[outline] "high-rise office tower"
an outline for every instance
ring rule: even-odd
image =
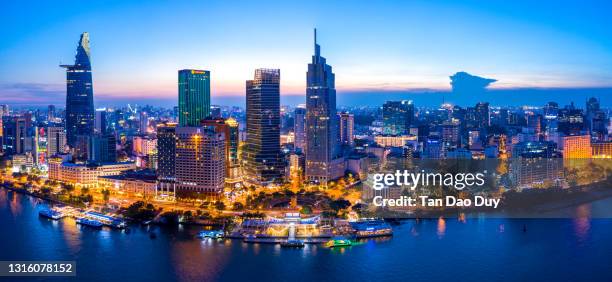
[[[490,117],[489,104],[488,102],[482,103],[484,102],[480,102],[475,105],[475,106],[474,110],[475,114],[476,125],[480,128],[485,128],[489,126],[490,126]]]
[[[281,156],[280,141],[280,70],[276,69],[256,69],[254,79],[246,81],[246,127],[247,133],[245,150],[243,155],[245,162],[244,170],[247,182],[259,185],[268,185],[276,180],[280,180],[283,174],[284,166]]]
[[[114,163],[117,161],[116,140],[115,136],[111,134],[97,134],[88,138],[87,155],[89,163],[97,164],[110,163]]]
[[[338,127],[338,118],[336,110],[336,101],[335,76],[332,71],[332,67],[326,63],[326,59],[320,55],[320,47],[317,43],[316,32],[315,28],[314,37],[314,54],[312,57],[312,62],[308,65],[307,78],[306,101],[307,110],[306,115],[306,136],[307,140],[306,149],[306,180],[325,184],[330,180],[340,177],[344,174],[343,162],[341,156]]]
[[[305,105],[300,105],[295,108],[294,115],[294,136],[295,134],[294,148],[303,152],[306,146],[306,129],[305,125],[306,111]]]
[[[140,134],[147,134],[149,122],[148,120],[148,116],[147,112],[141,111],[139,116],[139,128]]]
[[[81,35],[73,65],[60,65],[66,69],[67,85],[66,108],[65,126],[67,138],[67,143],[72,147],[76,146],[77,136],[81,135],[87,136],[93,133],[94,127],[94,115],[93,94],[92,77],[90,59],[89,34],[86,32]]]
[[[55,127],[51,126],[47,128],[47,153],[48,157],[52,157],[52,156],[63,153],[66,143],[66,135],[63,127]]]
[[[94,133],[100,134],[104,134],[107,132],[108,122],[107,112],[106,108],[102,108],[100,109],[96,109],[95,114],[95,120]]]
[[[32,125],[32,119],[31,114],[27,113],[21,116],[6,116],[2,118],[3,133],[2,140],[3,138],[2,148],[5,155],[24,154],[30,152],[34,149],[34,128]]]
[[[411,125],[413,124],[414,114],[414,106],[412,101],[402,100],[404,101],[388,101],[383,104],[383,133],[391,135],[403,135],[408,133]]]
[[[175,174],[176,152],[177,139],[176,132],[176,123],[168,123],[166,124],[161,124],[157,126],[157,167],[156,171],[158,182],[156,194],[159,196],[174,199],[176,192]]]
[[[340,121],[339,124],[340,137],[340,141],[342,145],[353,146],[354,142],[353,138],[354,124],[354,115],[346,112],[338,113]]]
[[[56,113],[56,107],[53,105],[49,105],[48,107],[47,120],[49,121],[53,121],[55,119]]]
[[[215,132],[211,127],[176,127],[176,134],[177,138],[175,170],[176,178],[176,194],[189,197],[218,197],[223,191],[225,180],[225,141],[224,134]]]
[[[176,148],[177,139],[176,134],[176,123],[168,123],[157,126],[157,143],[158,165],[157,173],[158,179],[174,179],[175,176]]]
[[[178,72],[179,112],[179,126],[199,126],[201,120],[210,115],[210,72],[205,70],[183,69]]]

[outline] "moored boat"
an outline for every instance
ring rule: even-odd
[[[203,230],[205,231],[201,231],[198,233],[198,237],[203,239],[206,238],[210,238],[214,239],[223,238],[224,236],[223,231],[219,230]]]
[[[95,228],[101,228],[103,225],[104,224],[99,221],[86,218],[77,218],[76,221],[77,224],[79,224]]]
[[[303,248],[304,246],[304,241],[300,240],[287,240],[287,241],[280,243],[281,247],[286,248]]]
[[[55,220],[58,220],[65,216],[60,212],[52,209],[43,209],[39,211],[39,215],[41,216]]]
[[[352,244],[353,244],[351,240],[344,238],[337,238],[330,240],[326,243],[325,242],[325,247],[332,248],[339,247],[352,246]]]
[[[369,220],[364,220],[350,223],[352,228],[355,230],[355,234],[356,238],[365,238],[385,236],[389,236],[393,235],[393,230],[390,224],[382,220],[376,219],[367,219]]]

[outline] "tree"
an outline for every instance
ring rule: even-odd
[[[220,211],[224,210],[226,208],[225,204],[221,201],[217,201],[215,204],[215,208]]]
[[[305,214],[307,215],[312,214],[312,207],[308,205],[306,205],[301,208],[300,213]]]
[[[337,199],[339,200],[335,200],[330,203],[330,208],[337,212],[342,209],[345,209],[351,206],[351,204],[349,201],[342,199]]]
[[[107,203],[109,201],[110,197],[110,191],[108,189],[104,189],[100,192],[102,193],[104,202]]]

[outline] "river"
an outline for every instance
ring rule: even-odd
[[[247,244],[237,240],[200,240],[195,238],[197,227],[157,227],[132,226],[130,233],[108,229],[96,230],[78,225],[71,219],[55,221],[39,217],[37,211],[44,204],[41,200],[0,188],[0,260],[76,260],[77,277],[18,278],[10,281],[125,281],[317,281],[389,281],[393,280],[414,281],[580,281],[585,280],[612,281],[612,219],[594,219],[589,216],[592,209],[612,206],[612,198],[571,208],[575,218],[561,219],[524,219],[470,218],[464,221],[456,219],[409,220],[394,228],[394,236],[390,238],[365,241],[349,248],[331,249],[309,244],[303,249],[282,249],[276,245]],[[148,237],[151,230],[158,235],[155,240]]]

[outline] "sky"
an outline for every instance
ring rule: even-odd
[[[450,89],[450,76],[459,71],[499,80],[491,85],[491,89],[536,88],[612,88],[612,3],[608,1],[429,1],[221,1],[5,1],[0,6],[0,103],[62,103],[65,96],[65,72],[57,65],[72,63],[80,33],[86,31],[90,33],[95,100],[147,101],[175,99],[177,91],[177,70],[187,68],[211,70],[212,97],[244,97],[245,80],[251,79],[256,68],[281,68],[281,95],[304,95],[307,65],[313,52],[313,28],[317,27],[322,53],[336,73],[336,85],[339,93],[379,93],[431,89],[444,91]]]

